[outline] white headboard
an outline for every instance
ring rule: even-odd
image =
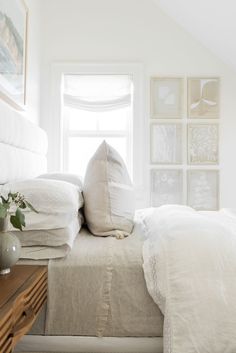
[[[47,143],[47,134],[40,128],[26,119],[19,113],[11,109],[6,105],[1,104],[0,119],[0,185],[12,181],[22,179],[35,177],[46,171],[47,161],[46,163]]]

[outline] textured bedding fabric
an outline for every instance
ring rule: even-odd
[[[157,209],[153,209],[144,219],[147,239],[144,243],[143,251],[145,280],[150,294],[161,309],[165,317],[164,328],[164,353],[236,353],[236,283],[235,279],[236,267],[236,219],[235,214],[226,211],[199,213],[188,207],[182,206],[163,206]]]
[[[121,240],[111,237],[106,238],[93,236],[87,230],[83,229],[76,239],[73,249],[66,258],[49,261],[49,288],[48,309],[46,323],[46,335],[53,335],[108,336],[135,336],[139,337],[162,336],[163,316],[147,291],[142,268],[142,251],[143,239],[137,225],[133,234],[127,238]],[[32,333],[43,333],[36,323]]]
[[[67,227],[63,228],[56,229],[28,231],[16,232],[11,232],[16,235],[20,241],[22,246],[21,251],[21,259],[27,259],[38,260],[60,258],[66,256],[71,250],[73,246],[76,237],[81,228],[82,222],[80,216],[76,216],[73,220]]]

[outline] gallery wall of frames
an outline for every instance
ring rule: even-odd
[[[217,210],[219,206],[219,138],[220,96],[219,91],[220,81],[218,77],[151,77],[150,93],[151,95],[150,110],[150,200],[152,206],[159,206],[165,204],[186,204],[198,210]]]

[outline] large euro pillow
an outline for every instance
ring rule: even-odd
[[[65,181],[75,185],[76,186],[78,186],[82,191],[82,179],[79,175],[70,173],[62,172],[50,172],[52,173],[48,173],[40,175],[38,178],[48,179]]]
[[[38,213],[28,210],[24,210],[26,224],[25,231],[30,230],[57,229],[66,227],[76,218],[78,218],[78,211],[83,205],[83,198],[79,187],[76,186],[67,182],[57,180],[37,179],[28,180],[6,184],[0,188],[0,192],[6,195],[9,191],[22,193],[25,197],[27,201],[29,201],[38,212]],[[13,230],[12,226],[9,223],[8,230]]]
[[[87,167],[86,174],[84,179],[83,192],[85,204],[84,205],[84,213],[88,228],[94,235],[103,236],[126,236],[130,234],[133,228],[134,206],[134,193],[133,186],[124,162],[118,152],[104,141],[99,147],[89,162]]]

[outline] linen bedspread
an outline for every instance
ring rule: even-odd
[[[236,353],[236,282],[235,278],[236,270],[236,220],[235,216],[224,211],[207,213],[199,213],[189,207],[181,206],[163,206],[156,209],[149,210],[149,214],[143,217],[147,239],[144,243],[143,251],[144,263],[143,267],[148,290],[151,296],[161,309],[164,315],[164,353]]]
[[[141,337],[154,336],[162,336],[163,328],[163,317],[160,311],[147,291],[142,266],[142,255],[143,237],[135,227],[134,234],[120,241],[113,237],[96,237],[84,229],[79,234],[70,253],[65,258],[50,260],[48,274],[49,278],[48,309],[46,323],[46,335],[113,336],[137,336]]]

